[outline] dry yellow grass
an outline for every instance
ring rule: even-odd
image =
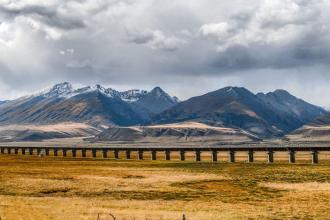
[[[210,219],[327,219],[330,214],[328,207],[330,199],[330,161],[323,161],[318,165],[310,165],[303,162],[295,165],[280,163],[269,165],[262,163],[251,164],[241,163],[232,164],[203,162],[199,163],[192,162],[138,161],[122,161],[91,159],[83,159],[26,156],[0,155],[0,212],[1,220],[32,219],[96,219],[99,213],[101,219],[110,219],[108,214],[112,213],[119,219],[182,219],[183,212],[189,220]]]

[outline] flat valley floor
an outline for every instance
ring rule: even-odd
[[[232,164],[224,162],[213,163],[206,161],[197,163],[192,161],[183,162],[175,161],[132,161],[105,159],[88,159],[52,157],[45,157],[14,155],[0,155],[0,220],[38,219],[63,219],[67,220],[86,219],[101,220],[111,219],[110,214],[115,216],[117,220],[125,220],[182,219],[183,213],[187,220],[214,219],[329,219],[330,213],[329,205],[330,197],[330,159],[322,159],[318,165],[313,165],[308,161],[302,160],[295,164],[288,164],[285,160],[272,164],[267,164],[261,160],[249,165],[243,161]]]

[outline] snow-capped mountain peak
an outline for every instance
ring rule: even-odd
[[[67,95],[73,92],[73,88],[71,84],[67,82],[63,82],[65,83],[60,83],[55,85],[49,89],[45,90],[47,91],[42,92],[42,95],[45,97],[58,97]]]
[[[133,89],[132,90],[124,91],[125,92],[120,92],[120,97],[123,101],[132,102],[138,101],[141,97],[145,96],[145,95],[149,92],[145,90]]]
[[[125,102],[132,103],[137,102],[142,99],[148,97],[149,100],[151,96],[156,100],[163,101],[171,103],[177,103],[179,102],[178,98],[170,96],[159,87],[156,87],[150,91],[137,89],[133,89],[121,92],[110,88],[106,88],[99,84],[91,86],[87,86],[79,88],[74,88],[71,84],[67,82],[63,82],[55,85],[54,86],[44,90],[42,92],[32,95],[32,97],[41,96],[47,98],[60,98],[69,99],[76,96],[88,93],[96,92],[108,97],[111,98],[119,99]]]

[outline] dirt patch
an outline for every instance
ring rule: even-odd
[[[147,178],[145,176],[137,175],[126,175],[128,176],[124,176],[123,179],[140,179]]]
[[[266,187],[277,189],[287,190],[294,191],[304,191],[302,192],[311,191],[330,191],[330,183],[323,183],[315,182],[311,182],[309,183],[264,183],[260,184],[261,186]]]

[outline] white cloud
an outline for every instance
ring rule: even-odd
[[[249,46],[254,44],[274,46],[280,44],[284,45],[297,42],[304,36],[316,31],[321,31],[317,28],[325,22],[320,19],[320,15],[328,10],[330,8],[325,5],[315,3],[318,1],[292,0],[282,0],[278,1],[268,0],[264,0],[256,10],[250,11],[247,17],[245,17],[243,21],[240,17],[234,16],[225,22],[205,24],[201,26],[200,30],[203,36],[215,36],[218,40],[218,51],[224,51],[232,46],[239,45]]]
[[[330,67],[330,2],[323,0],[242,0],[220,1],[202,0],[176,1],[132,0],[46,0],[0,0],[0,83],[19,95],[21,91],[28,91],[41,88],[58,81],[70,81],[74,83],[87,84],[98,83],[127,88],[133,87],[140,88],[158,85],[178,91],[182,97],[186,97],[237,82],[241,87],[245,85],[255,90],[282,86],[285,79],[298,82],[294,87],[285,84],[288,89],[306,97],[316,97],[319,92],[310,90],[311,95],[307,95],[302,92],[304,87],[312,88],[309,76],[313,75],[314,86],[318,81],[324,92],[328,89],[326,85],[330,79],[324,75]],[[326,95],[317,103],[328,103]],[[6,99],[6,93],[0,93],[0,99]],[[273,79],[261,84],[261,79]]]
[[[201,34],[204,36],[214,36],[218,38],[220,40],[222,40],[228,37],[229,35],[230,28],[228,24],[229,23],[223,22],[219,22],[221,23],[212,23],[203,25],[200,29]]]
[[[75,51],[75,50],[71,48],[67,48],[69,49],[61,50],[60,49],[59,54],[64,55],[73,55]]]

